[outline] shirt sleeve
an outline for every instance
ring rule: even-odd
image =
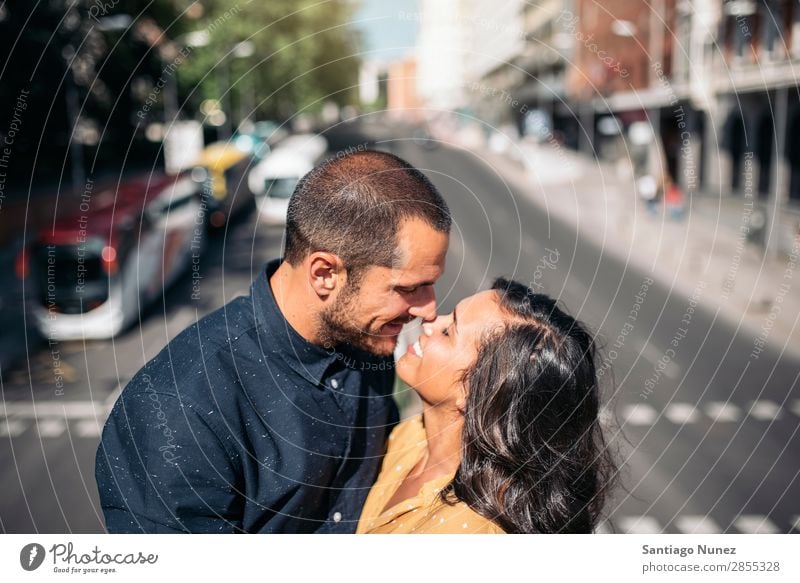
[[[122,396],[115,405],[105,426],[96,457],[96,476],[102,509],[110,533],[155,533],[188,532],[216,533],[241,531],[244,497],[241,493],[237,455],[219,438],[222,434],[211,419],[216,412],[205,411],[175,395],[150,390]]]

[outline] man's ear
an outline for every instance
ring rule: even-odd
[[[346,276],[344,267],[340,258],[336,254],[325,252],[316,252],[311,254],[307,260],[309,284],[318,296],[322,299],[327,299],[335,290],[343,285]]]

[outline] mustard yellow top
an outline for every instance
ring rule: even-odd
[[[378,479],[371,489],[364,506],[357,529],[357,534],[504,534],[502,530],[492,522],[476,513],[463,502],[450,506],[441,501],[438,493],[453,479],[453,475],[446,475],[426,482],[416,496],[402,501],[383,512],[385,506],[423,455],[427,442],[421,414],[401,422],[390,434],[388,447]]]

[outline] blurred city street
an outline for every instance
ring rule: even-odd
[[[752,334],[699,304],[679,348],[644,400],[641,396],[688,309],[691,297],[672,290],[672,284],[578,233],[575,227],[536,203],[545,191],[556,197],[553,184],[519,186],[521,168],[506,174],[479,153],[445,145],[431,151],[415,144],[408,127],[366,123],[348,124],[324,133],[340,149],[369,142],[403,157],[427,171],[451,205],[456,224],[446,271],[437,288],[443,312],[499,274],[542,285],[571,311],[599,331],[615,376],[609,417],[624,465],[623,482],[628,491],[619,491],[612,504],[611,523],[619,532],[791,532],[798,518],[800,401],[789,390],[796,385],[800,360],[776,344],[751,361]],[[188,279],[177,285],[129,331],[110,342],[66,342],[30,354],[30,371],[23,366],[4,379],[5,413],[2,425],[3,498],[0,513],[6,532],[100,532],[103,526],[93,481],[94,454],[105,416],[119,388],[168,341],[192,321],[246,290],[261,265],[279,253],[282,228],[258,223],[251,218],[231,226],[223,238],[214,240],[202,266],[201,301],[186,305],[192,288]],[[66,387],[63,398],[54,398],[51,350],[59,351]],[[639,297],[641,304],[632,331],[614,348]]]
[[[99,533],[105,530],[94,475],[95,454],[108,412],[128,380],[184,328],[249,289],[267,261],[280,256],[286,205],[297,180],[318,162],[343,151],[373,148],[395,153],[423,171],[439,189],[454,215],[446,271],[436,286],[440,314],[503,275],[549,295],[597,334],[600,377],[606,403],[601,416],[621,470],[600,533],[800,533],[800,293],[796,268],[800,251],[800,99],[792,68],[800,57],[800,9],[790,2],[767,2],[794,37],[782,50],[755,2],[660,2],[656,20],[642,2],[610,2],[603,13],[578,2],[504,3],[489,26],[486,7],[470,2],[410,2],[381,16],[391,25],[413,25],[418,33],[407,54],[380,61],[342,37],[331,47],[281,57],[285,79],[259,58],[276,47],[250,28],[238,3],[221,3],[208,13],[185,10],[181,42],[163,41],[165,22],[99,19],[85,38],[101,34],[106,51],[133,21],[141,24],[122,63],[149,58],[138,82],[127,80],[122,114],[110,105],[114,85],[81,80],[86,69],[63,61],[80,50],[77,23],[47,66],[63,69],[64,87],[56,90],[60,122],[45,116],[49,102],[10,89],[2,93],[9,119],[0,119],[0,136],[7,140],[15,123],[34,135],[18,137],[22,174],[0,190],[0,396],[0,531],[7,533]],[[328,23],[322,11],[288,31],[284,44]],[[304,81],[297,78],[341,54],[344,63]],[[754,39],[738,28],[741,15],[763,25]],[[404,416],[415,410],[406,386],[397,385]],[[0,24],[21,26],[23,16],[0,8]],[[620,62],[598,60],[598,47],[582,40],[590,29],[601,49]],[[683,45],[706,56],[718,40],[720,54],[710,61],[678,49]],[[58,136],[38,162],[40,136]],[[90,59],[102,78],[101,50]],[[359,20],[343,8],[336,21]],[[181,45],[190,63],[181,70]],[[286,151],[293,164],[277,166]]]

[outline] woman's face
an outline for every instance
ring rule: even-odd
[[[438,317],[430,326],[432,334],[423,333],[417,343],[409,347],[408,351],[397,361],[396,370],[399,377],[418,392],[423,401],[432,404],[456,403],[461,398],[466,397],[466,390],[461,380],[464,372],[472,367],[476,359],[481,339],[487,332],[504,325],[504,315],[499,305],[497,292],[489,290],[468,297],[459,302],[453,313]]]

